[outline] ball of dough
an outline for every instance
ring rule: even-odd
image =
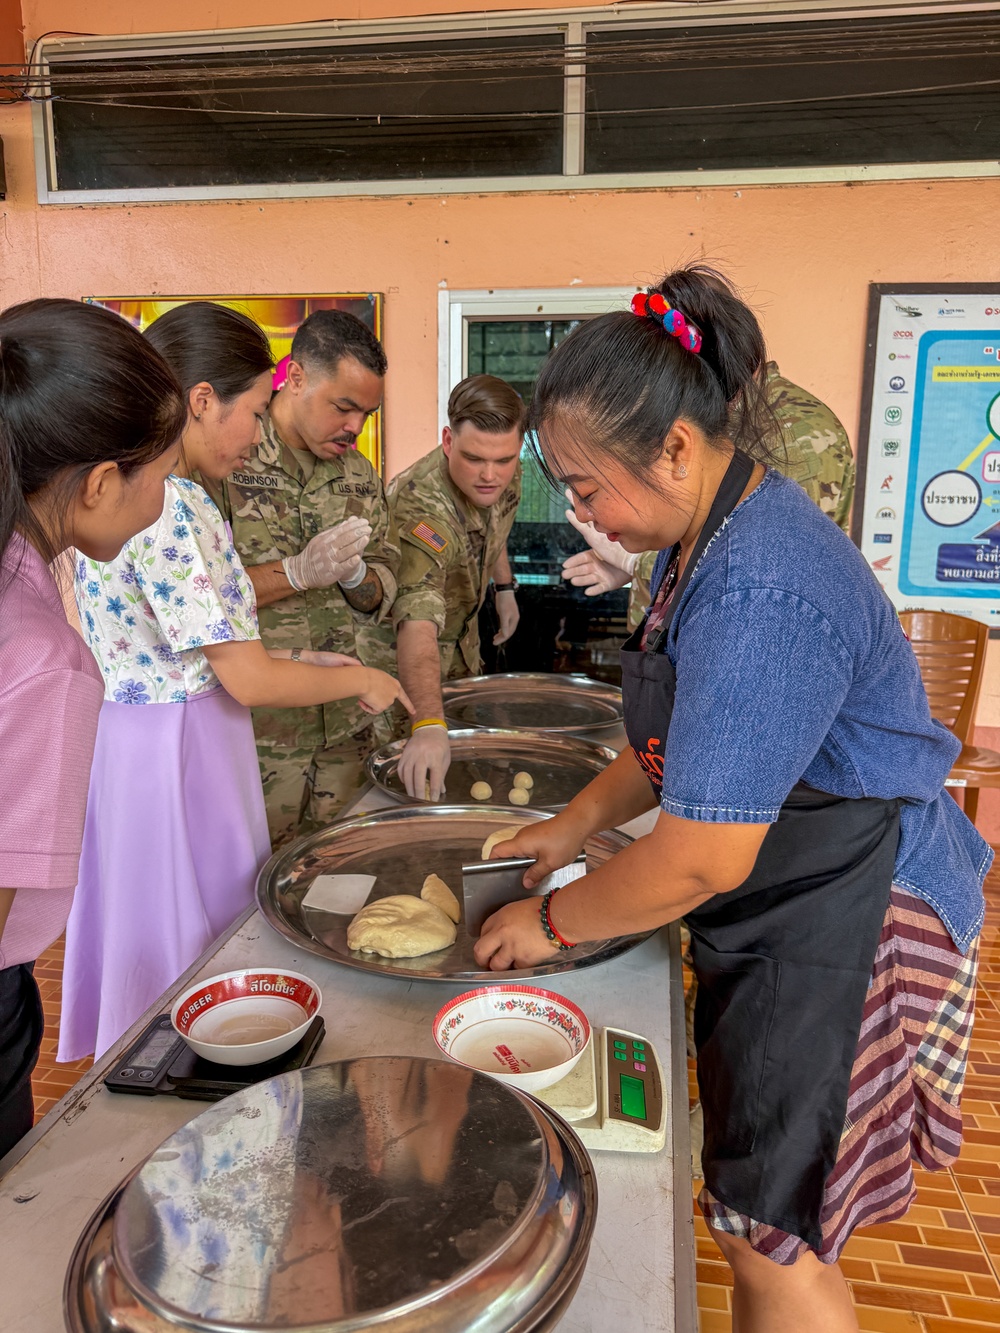
[[[481,860],[486,862],[490,859],[493,848],[500,843],[511,840],[527,827],[526,825],[504,827],[489,834],[484,843],[481,852]]]
[[[514,775],[512,784],[514,788],[519,788],[529,790],[534,786],[534,778],[527,771],[520,771]]]
[[[529,804],[531,794],[529,790],[523,787],[514,786],[508,793],[508,800],[513,804],[521,806]]]
[[[444,911],[452,921],[457,923],[460,919],[461,911],[457,898],[447,884],[437,875],[432,873],[426,877],[421,890],[420,897],[425,901],[430,903]]]
[[[484,781],[478,781],[472,784],[470,791],[472,798],[478,801],[485,801],[490,799],[492,795],[492,789],[490,785]]]
[[[385,897],[367,905],[354,917],[347,930],[347,943],[349,948],[392,958],[418,957],[444,949],[454,942],[457,933],[455,924],[442,909],[415,896],[403,894]]]

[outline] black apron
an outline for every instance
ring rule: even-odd
[[[699,984],[695,1013],[698,1077],[705,1124],[703,1167],[707,1188],[724,1205],[820,1247],[822,1240],[820,1218],[825,1182],[834,1165],[844,1127],[851,1074],[867,990],[890,892],[899,836],[898,801],[841,798],[817,791],[800,782],[793,788],[764,839],[751,875],[735,891],[715,896],[687,915],[693,965]],[[752,474],[752,460],[736,452],[674,593],[666,619],[641,650],[642,624],[621,652],[625,727],[628,739],[659,800],[666,738],[674,705],[677,674],[663,649],[670,621],[710,540],[737,504]]]

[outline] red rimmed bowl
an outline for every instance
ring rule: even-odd
[[[264,1063],[288,1051],[300,1040],[322,1003],[321,991],[313,980],[297,972],[261,968],[233,971],[194,983],[177,999],[170,1013],[173,1027],[199,1056],[219,1064],[242,1066]]]
[[[456,1062],[487,1073],[523,1092],[534,1092],[556,1084],[573,1070],[592,1040],[589,1020],[574,1003],[553,992],[530,986],[503,984],[468,991],[441,1007],[433,1022],[434,1039],[440,1050]]]

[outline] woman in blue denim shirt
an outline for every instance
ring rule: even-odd
[[[916,662],[892,607],[854,545],[794,484],[766,466],[777,430],[765,403],[766,350],[756,317],[718,274],[697,267],[670,275],[622,312],[588,321],[551,354],[536,388],[531,420],[548,473],[572,489],[577,515],[632,551],[660,549],[649,614],[621,653],[628,748],[559,815],[496,847],[494,856],[534,856],[526,887],[574,858],[590,835],[659,805],[655,830],[558,894],[505,907],[487,922],[475,954],[494,970],[535,965],[574,943],[646,930],[683,917],[689,928],[699,989],[694,1029],[705,1126],[703,1212],[734,1273],[734,1328],[744,1333],[857,1330],[857,1320],[837,1260],[853,1229],[900,1217],[914,1198],[912,1159],[931,1170],[952,1164],[962,1143],[960,1106],[975,986],[975,943],[983,918],[982,882],[993,854],[942,787],[960,744],[930,713]]]

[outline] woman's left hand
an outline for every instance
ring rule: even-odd
[[[533,897],[524,901],[509,904],[487,918],[473,950],[478,966],[495,971],[533,967],[550,960],[560,952],[558,947],[549,941],[542,927],[540,915],[540,898]]]

